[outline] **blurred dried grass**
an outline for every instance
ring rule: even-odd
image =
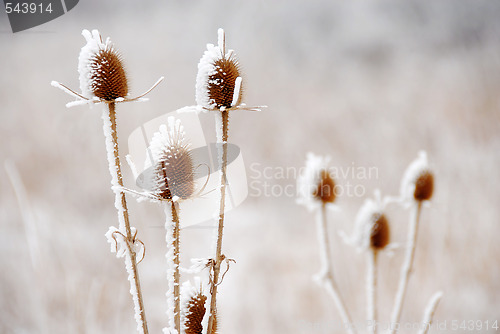
[[[500,245],[494,237],[499,234],[500,100],[500,3],[484,1],[400,2],[392,1],[350,3],[318,1],[226,3],[222,1],[189,3],[113,2],[85,1],[59,19],[30,31],[12,35],[2,15],[0,39],[1,161],[14,160],[26,187],[28,203],[34,215],[39,245],[39,265],[32,267],[21,212],[4,169],[0,169],[0,244],[2,273],[0,277],[0,333],[132,333],[135,327],[122,264],[113,257],[103,235],[115,219],[103,146],[99,107],[64,109],[68,97],[48,85],[54,79],[78,88],[77,55],[84,41],[79,32],[84,28],[97,28],[112,38],[123,55],[131,81],[131,93],[142,91],[161,74],[167,79],[150,97],[150,103],[125,105],[120,109],[119,124],[124,148],[128,133],[142,122],[193,102],[196,65],[207,42],[215,42],[216,28],[224,27],[229,45],[237,51],[247,78],[246,100],[250,104],[267,104],[270,108],[260,113],[236,115],[232,120],[231,137],[242,149],[247,167],[256,162],[268,167],[300,167],[307,151],[331,155],[338,166],[377,166],[380,178],[363,181],[369,195],[377,186],[385,193],[397,193],[401,174],[419,149],[426,149],[437,171],[435,200],[423,216],[415,270],[402,321],[420,321],[425,303],[436,288],[446,291],[435,318],[439,320],[465,319],[484,320],[496,318],[500,307]],[[242,206],[228,214],[224,245],[225,253],[238,261],[226,278],[220,296],[221,332],[257,333],[327,333],[321,327],[311,331],[307,324],[328,325],[339,318],[329,300],[309,279],[319,266],[313,221],[304,209],[295,205],[293,197],[250,197]],[[164,236],[158,232],[164,218],[154,205],[131,203],[132,218],[149,250],[140,266],[151,332],[158,332],[164,324]],[[339,282],[355,319],[364,319],[363,259],[338,241],[333,246]],[[392,258],[381,257],[380,317],[388,319],[401,257],[400,251]],[[185,259],[210,255],[200,253],[212,240],[211,229],[185,229]],[[339,198],[343,211],[331,215],[332,226],[349,231],[362,198]],[[406,230],[406,215],[394,209],[389,215],[394,239],[403,240]],[[266,180],[277,187],[295,183],[293,179]],[[127,170],[126,182],[133,182]]]

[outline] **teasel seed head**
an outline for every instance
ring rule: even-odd
[[[193,161],[190,149],[190,145],[185,138],[184,129],[180,122],[181,121],[169,116],[167,124],[160,127],[159,131],[154,134],[149,148],[152,158],[152,163],[148,158],[147,164],[151,164],[152,170],[150,183],[152,194],[160,200],[172,201],[189,199],[195,194],[195,182]]]
[[[371,229],[370,240],[370,246],[372,249],[379,250],[383,249],[389,244],[390,238],[390,230],[389,225],[387,219],[383,213],[375,213],[372,217],[373,224]]]
[[[218,47],[208,43],[207,48],[198,65],[198,71],[196,83],[196,99],[197,105],[205,109],[210,110],[230,109],[239,106],[242,102],[243,89],[242,82],[242,76],[239,63],[232,49],[226,52],[225,47],[225,39],[223,30],[219,28],[219,40]]]
[[[415,184],[414,198],[418,201],[428,200],[432,197],[434,185],[434,175],[428,170],[424,170],[417,178]]]
[[[382,206],[380,199],[375,200],[367,199],[360,209],[357,215],[355,225],[355,231],[351,242],[360,250],[366,250],[370,249],[376,251],[384,249],[390,242],[390,227]]]
[[[319,200],[324,203],[333,203],[336,197],[335,190],[335,183],[333,179],[327,170],[321,170],[320,173],[319,182],[316,189],[314,190],[313,195]]]
[[[106,101],[113,101],[120,98],[125,98],[128,94],[128,81],[121,57],[114,47],[108,37],[104,43],[97,29],[91,32],[83,29],[82,34],[88,43],[81,49],[78,70],[80,74],[80,86],[83,96],[89,99],[95,98]]]
[[[192,296],[188,301],[184,307],[186,308],[184,323],[185,331],[186,334],[201,334],[203,329],[202,322],[206,311],[205,304],[207,297],[200,292],[197,294]]]
[[[415,201],[419,202],[431,199],[434,191],[434,175],[427,161],[427,155],[425,151],[420,151],[417,159],[414,160],[407,168],[401,182],[401,196],[404,202],[408,202]]]
[[[336,199],[334,176],[328,171],[330,158],[316,155],[311,152],[307,154],[306,165],[297,179],[297,185],[299,196],[297,203],[306,205],[310,211],[321,205],[334,203]]]

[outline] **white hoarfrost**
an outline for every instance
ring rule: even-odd
[[[189,151],[191,145],[186,139],[184,128],[181,123],[180,119],[176,119],[172,116],[167,119],[167,124],[162,124],[159,129],[159,131],[154,133],[149,146],[146,160],[144,165],[145,171],[144,188],[150,190],[152,196],[156,196],[156,193],[165,185],[164,180],[160,181],[156,172],[155,165],[166,157],[172,157],[173,153],[174,159],[178,148],[182,147]],[[178,201],[180,197],[174,196],[171,201]],[[150,200],[157,201],[153,197],[147,196]]]
[[[200,293],[205,294],[202,285],[200,277],[194,277],[194,285],[189,281],[184,282],[181,287],[181,331],[185,331],[186,327],[185,326],[186,319],[189,315],[189,303],[192,298],[196,296]],[[204,320],[207,317],[207,312],[205,312]]]
[[[439,303],[443,295],[443,291],[437,291],[431,298],[424,312],[424,317],[422,323],[422,327],[418,333],[419,334],[426,334],[430,328],[432,324],[434,314]]]
[[[427,154],[425,151],[420,151],[418,156],[407,168],[402,178],[400,191],[401,201],[408,203],[412,203],[414,198],[413,196],[415,191],[416,182],[421,174],[427,171],[430,171],[430,167],[428,163]]]
[[[174,294],[175,282],[174,275],[177,268],[175,261],[174,243],[175,239],[174,234],[174,224],[175,224],[171,218],[171,211],[169,203],[165,203],[165,212],[166,220],[165,224],[166,236],[167,251],[166,255],[167,267],[167,274],[168,290],[166,294],[167,302],[167,309],[166,313],[168,320],[169,327],[163,330],[166,333],[176,334],[178,332],[175,328],[175,298]]]
[[[354,232],[351,238],[350,243],[355,246],[361,251],[367,250],[370,248],[371,234],[373,229],[373,225],[376,223],[375,216],[383,214],[383,205],[379,199],[375,200],[371,199],[366,199],[364,203],[358,212],[355,222]]]
[[[186,140],[185,136],[185,132],[180,119],[176,119],[171,115],[167,120],[167,124],[162,124],[157,132],[154,133],[148,149],[151,154],[146,160],[145,164],[145,168],[149,168],[164,157],[166,153],[170,152],[173,147],[185,147],[189,148],[189,144]]]
[[[240,96],[242,81],[242,77],[237,77],[235,81],[235,86],[233,94],[233,98],[232,100],[231,107],[233,107],[237,106],[240,101]]]
[[[217,106],[214,100],[209,97],[208,85],[220,84],[220,82],[211,81],[209,77],[217,73],[217,68],[214,64],[219,60],[224,58],[228,60],[236,62],[236,59],[233,50],[225,51],[225,46],[224,33],[223,29],[218,29],[218,45],[216,46],[212,44],[207,44],[207,49],[204,53],[198,65],[198,71],[196,81],[196,102],[200,110],[214,110]],[[238,98],[239,96],[239,91],[241,88],[241,79],[239,76],[239,84],[236,78],[236,84],[239,85],[238,91]],[[235,107],[238,101],[236,97],[236,104],[233,96],[233,103]]]
[[[86,40],[86,45],[82,47],[81,51],[80,51],[78,68],[80,84],[81,94],[88,99],[92,99],[94,96],[92,87],[93,83],[92,78],[96,69],[93,59],[101,50],[107,50],[113,47],[109,37],[103,42],[98,30],[92,30],[92,32],[83,29],[82,34]]]
[[[119,184],[117,171],[118,166],[114,156],[115,145],[113,139],[113,133],[112,124],[110,118],[109,110],[106,107],[102,114],[103,124],[103,130],[105,138],[106,147],[109,170],[111,177],[111,188],[115,195],[115,200],[114,204],[118,214],[119,228],[111,227],[106,234],[107,239],[111,244],[111,250],[117,250],[117,257],[125,257],[125,265],[131,287],[130,292],[132,296],[134,305],[134,314],[137,324],[137,328],[139,332],[143,331],[144,326],[141,314],[141,309],[138,297],[138,293],[136,285],[136,279],[132,263],[132,256],[125,240],[127,234],[125,224],[125,217],[126,213],[121,200],[121,187]]]
[[[320,207],[322,202],[314,196],[314,192],[317,188],[321,181],[321,171],[328,171],[330,159],[330,156],[320,156],[313,153],[309,152],[306,159],[306,165],[297,179],[297,188],[299,196],[296,203],[304,205],[311,211]],[[333,175],[331,175],[332,179]]]
[[[118,176],[117,172],[118,168],[117,162],[114,155],[115,145],[113,139],[113,132],[112,125],[110,117],[109,110],[105,108],[102,115],[103,123],[103,130],[105,138],[105,143],[107,154],[108,163],[111,180],[111,187],[115,195],[115,200],[114,205],[118,212],[119,228],[120,231],[125,234],[126,233],[125,228],[124,211],[125,211],[121,201],[121,187],[119,183]]]

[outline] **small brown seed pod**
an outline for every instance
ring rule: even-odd
[[[318,199],[324,203],[332,203],[336,200],[335,187],[335,183],[333,179],[330,175],[327,170],[321,170],[320,175],[320,179],[319,183],[313,193],[313,196]]]
[[[148,178],[148,184],[150,184],[152,194],[159,200],[164,200],[169,201],[179,199],[184,200],[190,198],[194,195],[196,187],[194,165],[189,143],[185,138],[184,129],[180,121],[173,117],[169,117],[167,124],[160,127],[159,131],[154,134],[149,147],[151,154],[152,161],[146,161],[151,164],[152,172]]]
[[[231,57],[218,59],[214,62],[214,72],[208,76],[207,88],[208,92],[208,97],[210,101],[213,101],[216,109],[220,109],[223,107],[228,108],[232,107],[234,95],[236,87],[236,79],[241,76],[238,61],[232,55]],[[242,90],[240,89],[238,93],[237,101],[241,101]]]
[[[120,98],[125,98],[128,94],[128,81],[121,57],[114,47],[109,37],[103,42],[102,37],[96,29],[91,32],[83,29],[82,34],[85,38],[87,42],[80,52],[78,70],[80,74],[80,86],[83,97],[90,99],[96,99],[107,101],[113,101]]]
[[[191,154],[186,148],[173,146],[164,151],[163,157],[156,163],[154,174],[156,178],[156,194],[164,200],[171,200],[175,197],[182,199],[188,199],[193,195],[195,190],[194,177],[194,169]]]
[[[419,201],[428,200],[432,197],[434,188],[434,178],[433,174],[429,171],[425,170],[418,176],[415,182],[415,190],[413,195],[415,200]]]
[[[113,47],[108,47],[108,48],[101,50],[90,59],[90,66],[92,69],[90,72],[90,87],[94,95],[99,98],[108,101],[126,97],[128,93],[128,83],[124,67],[120,56]]]
[[[372,215],[373,224],[371,229],[370,240],[370,247],[376,250],[380,250],[384,248],[389,244],[390,238],[390,230],[389,226],[388,221],[384,214],[380,213],[376,213]]]
[[[233,51],[226,52],[225,43],[224,31],[219,28],[219,44],[216,46],[209,44],[198,65],[198,72],[196,82],[196,99],[197,105],[207,110],[218,110],[223,109],[236,108],[241,105],[243,92],[242,77],[239,63]]]

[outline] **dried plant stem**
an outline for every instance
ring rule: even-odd
[[[367,297],[367,316],[368,322],[371,326],[370,331],[372,333],[377,333],[377,259],[378,251],[375,249],[370,249],[367,253],[367,285],[366,289]]]
[[[432,323],[434,314],[436,309],[443,294],[442,291],[439,291],[434,294],[431,298],[426,308],[424,313],[424,317],[421,323],[425,326],[419,331],[419,334],[426,334],[430,328],[430,327]]]
[[[318,239],[320,246],[321,270],[318,276],[320,279],[319,284],[327,290],[327,291],[333,299],[339,313],[344,326],[349,333],[356,334],[356,331],[354,327],[349,313],[341,296],[333,274],[332,262],[330,250],[330,245],[327,230],[327,223],[326,204],[323,203],[321,208],[318,212],[317,225]]]
[[[167,253],[168,275],[169,289],[167,293],[168,309],[173,311],[173,315],[168,311],[169,317],[170,327],[174,329],[177,333],[181,333],[180,308],[180,273],[179,269],[180,265],[180,261],[179,257],[180,251],[180,232],[179,207],[178,203],[170,202],[170,209],[168,203],[165,210],[166,216],[169,217],[169,209],[171,214],[171,220],[168,218],[165,224],[166,232],[166,240],[168,249]]]
[[[125,259],[126,268],[129,275],[128,277],[131,287],[130,292],[132,295],[135,311],[135,316],[138,327],[138,331],[144,334],[148,333],[146,318],[136,260],[137,256],[134,245],[134,237],[132,234],[130,225],[127,205],[125,195],[123,191],[123,180],[121,172],[121,168],[118,145],[116,115],[115,106],[115,102],[110,102],[107,109],[103,114],[103,118],[104,124],[103,128],[106,141],[106,148],[108,156],[108,160],[112,181],[112,188],[115,194],[115,206],[118,212],[119,227],[120,231],[125,232],[126,242],[128,251],[126,252]]]
[[[218,146],[222,145],[222,155],[219,150],[219,161],[221,168],[220,203],[218,225],[217,239],[215,261],[213,271],[213,277],[211,283],[211,298],[207,333],[211,334],[213,331],[214,320],[216,309],[216,302],[218,283],[221,264],[223,260],[222,249],[222,242],[224,222],[225,199],[226,185],[227,153],[228,128],[229,116],[229,111],[225,110],[220,110],[220,121],[222,129],[217,129],[218,135],[217,134]],[[216,126],[220,126],[219,125],[216,121]]]
[[[401,270],[399,283],[397,292],[396,294],[394,306],[391,318],[391,334],[396,333],[399,327],[398,322],[399,324],[403,304],[407,288],[410,273],[411,273],[414,257],[417,238],[418,227],[419,223],[422,205],[422,201],[416,201],[413,206],[410,220],[410,224],[408,232],[408,237],[404,261]]]

